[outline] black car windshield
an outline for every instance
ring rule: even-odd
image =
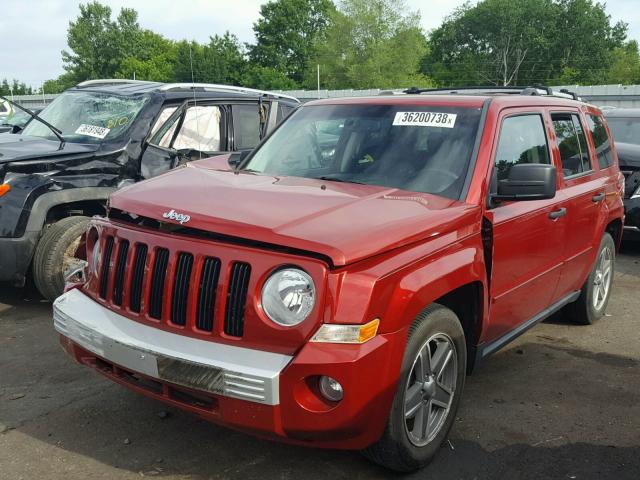
[[[106,140],[113,140],[122,135],[130,126],[148,100],[148,95],[128,96],[120,96],[91,92],[66,92],[58,97],[38,115],[61,131],[66,141],[80,143],[100,143]],[[56,140],[56,136],[47,126],[36,120],[28,123],[22,133],[24,135],[44,137]]]
[[[436,105],[404,106],[392,105],[320,105],[300,108],[257,150],[244,167],[248,170],[273,175],[319,178],[329,181],[360,183],[433,194],[455,199],[461,196],[468,170],[482,109]]]
[[[636,144],[640,144],[640,117],[636,118],[628,117],[629,118],[619,117],[607,117],[607,123],[612,133],[613,137],[616,142]]]

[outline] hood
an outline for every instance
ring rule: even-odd
[[[616,142],[615,145],[620,167],[633,167],[640,168],[640,145],[635,144],[625,143]]]
[[[91,153],[98,150],[99,145],[72,143],[67,142],[60,150],[60,142],[56,140],[50,140],[45,138],[39,137],[20,135],[6,134],[0,136],[0,163],[61,156],[66,156],[76,154]]]
[[[463,230],[470,234],[469,225],[480,225],[480,208],[459,202],[432,195],[379,187],[292,177],[277,177],[217,169],[221,162],[206,159],[123,189],[111,195],[110,206],[123,211],[165,222],[180,223],[184,226],[235,237],[316,253],[328,259],[333,266],[341,266],[381,253],[429,238]]]

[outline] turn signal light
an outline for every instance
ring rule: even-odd
[[[10,184],[4,183],[5,184],[0,184],[0,197],[1,197],[7,193],[10,189]]]
[[[323,324],[312,338],[311,342],[332,343],[338,343],[361,344],[371,340],[377,333],[380,321],[379,319],[375,319],[363,325],[350,325],[328,324]]]

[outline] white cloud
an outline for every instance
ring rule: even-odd
[[[0,78],[16,78],[34,86],[40,85],[44,80],[55,77],[62,73],[61,50],[66,49],[66,33],[69,21],[75,19],[78,13],[77,3],[63,0],[43,0],[15,1],[3,0],[0,18]],[[228,30],[237,35],[242,42],[253,42],[252,24],[258,19],[260,6],[265,0],[138,0],[134,2],[125,0],[100,0],[113,8],[115,15],[123,6],[135,8],[138,12],[141,25],[173,39],[194,39],[201,42],[207,41],[210,35],[223,33]],[[453,9],[462,4],[463,0],[407,0],[409,8],[420,11],[423,26],[426,31],[436,28]],[[640,19],[639,15],[629,16],[637,7],[637,0],[610,0],[607,4],[607,10],[615,21],[622,19],[630,24],[630,38],[640,38]]]

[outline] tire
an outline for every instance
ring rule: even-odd
[[[68,249],[72,248],[73,243],[87,230],[90,219],[84,216],[75,216],[62,219],[48,227],[41,237],[36,247],[32,268],[33,278],[37,289],[45,299],[52,301],[63,292],[65,282],[64,273],[65,256],[69,254]]]
[[[435,455],[445,440],[454,422],[464,385],[466,368],[466,344],[463,329],[457,316],[450,309],[438,304],[433,304],[424,310],[416,319],[410,328],[397,390],[385,431],[379,440],[362,452],[370,460],[384,467],[400,472],[414,471],[427,465]],[[422,356],[429,352],[430,362],[436,358],[436,353],[448,347],[451,354],[448,361],[435,362],[444,366],[439,370],[441,375],[420,377],[428,380],[422,383],[418,378]],[[427,412],[431,413],[426,417],[432,419],[431,432],[427,421],[427,433],[420,438],[420,418],[424,418]],[[447,389],[451,392],[448,398],[448,408],[444,408],[443,395]],[[414,409],[418,413],[411,414]]]
[[[574,302],[568,305],[565,310],[565,314],[572,322],[577,324],[588,325],[592,324],[598,320],[604,315],[611,295],[615,263],[615,254],[616,250],[614,241],[609,233],[604,233],[591,271],[586,281],[582,287],[579,298]],[[603,261],[607,264],[607,257],[609,268],[607,273]]]

